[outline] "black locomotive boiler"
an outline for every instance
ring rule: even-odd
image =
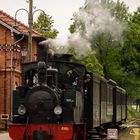
[[[102,139],[102,134],[109,128],[114,128],[119,126],[122,122],[126,120],[127,116],[127,95],[124,89],[120,88],[115,81],[111,80],[107,80],[96,75],[88,71],[84,65],[71,61],[72,56],[65,54],[54,54],[53,56],[48,53],[48,50],[44,44],[40,43],[38,46],[38,60],[35,62],[27,63],[23,64],[22,69],[22,86],[17,87],[13,94],[13,120],[11,124],[9,124],[9,133],[10,137],[14,140],[77,140],[96,139],[98,134],[98,138]]]

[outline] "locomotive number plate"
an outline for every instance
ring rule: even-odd
[[[118,139],[118,130],[116,129],[108,129],[107,132],[107,138],[110,139]]]

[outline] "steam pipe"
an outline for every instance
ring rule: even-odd
[[[47,77],[46,79],[47,75],[47,70],[46,63],[42,61],[39,61],[38,64],[38,81],[39,85],[46,85],[47,83]]]
[[[48,44],[47,46],[43,40],[42,43],[41,41],[38,45],[37,52],[37,60],[40,61],[44,61],[46,64],[47,66],[48,60]]]

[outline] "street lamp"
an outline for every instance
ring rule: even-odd
[[[32,31],[33,17],[34,13],[38,11],[43,11],[41,12],[45,13],[43,10],[39,9],[38,9],[34,11],[33,10],[33,0],[29,0],[28,3],[29,1],[29,11],[25,10],[27,9],[22,8],[17,10],[15,14],[15,27],[17,27],[16,24],[16,19],[17,13],[21,10],[23,10],[27,12],[28,16],[28,28],[29,26],[28,34],[29,32],[28,39],[28,61],[31,62],[32,60]]]
[[[27,12],[28,15],[29,13],[26,9],[22,8],[18,9],[15,13],[15,23],[14,28],[18,28],[17,24],[16,26],[17,13],[22,10]]]
[[[22,48],[21,51],[21,56],[25,57],[27,54],[27,49],[26,48]]]
[[[28,20],[29,30],[28,43],[28,47],[29,57],[29,61],[32,61],[32,31],[33,17],[33,0],[29,0],[29,9]]]

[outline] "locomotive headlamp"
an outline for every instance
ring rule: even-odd
[[[18,108],[18,114],[20,115],[24,115],[26,113],[26,109],[24,105],[20,105]]]
[[[59,105],[57,105],[54,109],[54,113],[57,115],[61,115],[62,113],[62,107]]]

